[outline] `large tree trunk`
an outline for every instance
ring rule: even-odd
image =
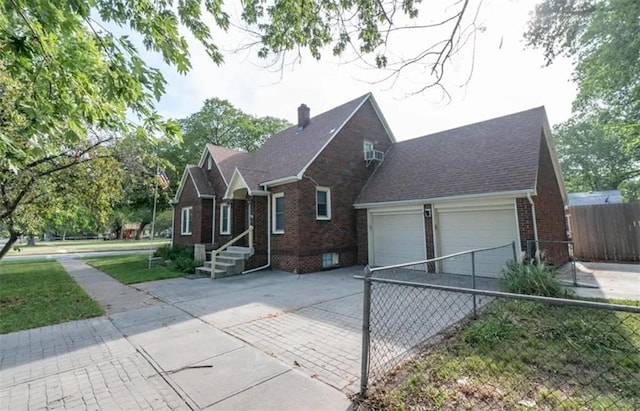
[[[31,234],[28,237],[27,244],[25,245],[30,246],[35,246],[35,236]]]
[[[150,222],[141,222],[140,225],[140,227],[136,234],[135,239],[136,240],[140,240],[140,238],[144,230],[149,223]]]
[[[9,250],[11,250],[18,238],[18,234],[10,230],[10,237],[8,240],[0,250],[0,260],[4,257]]]

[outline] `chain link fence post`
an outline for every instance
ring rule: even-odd
[[[476,274],[475,259],[475,252],[472,252],[471,255],[472,277],[472,289],[476,290],[476,277],[475,272]],[[476,294],[472,294],[473,298],[473,317],[476,318],[477,316],[477,299]]]
[[[364,286],[363,309],[362,336],[361,368],[360,394],[363,398],[366,394],[368,382],[370,339],[370,319],[371,297],[371,277],[372,273],[369,265],[367,265],[364,270]]]

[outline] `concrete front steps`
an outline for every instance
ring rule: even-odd
[[[208,261],[204,262],[204,266],[196,268],[196,274],[206,275],[211,277],[211,279],[221,278],[241,274],[245,269],[245,262],[252,254],[251,248],[247,247],[231,246],[216,256],[216,260],[215,267],[212,268],[212,264],[210,260],[211,253],[207,253],[207,257]]]

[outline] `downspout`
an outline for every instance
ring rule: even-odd
[[[212,223],[211,221],[212,227],[212,238],[211,240],[212,246],[215,246],[215,239],[216,219],[216,197],[214,196],[212,200]]]
[[[267,264],[263,266],[256,268],[248,270],[242,272],[242,274],[246,274],[265,269],[270,267],[271,263],[271,237],[270,233],[271,221],[271,193],[269,192],[267,199],[267,223],[266,227],[267,241]]]
[[[533,223],[534,236],[534,240],[536,244],[536,251],[538,247],[538,239],[537,220],[536,216],[535,205],[532,199],[530,191],[528,194],[527,192],[527,198],[531,206],[532,217]]]

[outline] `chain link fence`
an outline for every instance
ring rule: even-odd
[[[640,304],[633,306],[510,294],[498,291],[499,279],[472,275],[481,271],[480,266],[499,267],[514,257],[514,247],[509,257],[507,246],[465,253],[448,258],[430,260],[417,264],[369,269],[363,278],[365,285],[361,393],[365,399],[361,408],[380,409],[392,408],[421,409],[640,409]],[[455,272],[449,275],[443,267]]]

